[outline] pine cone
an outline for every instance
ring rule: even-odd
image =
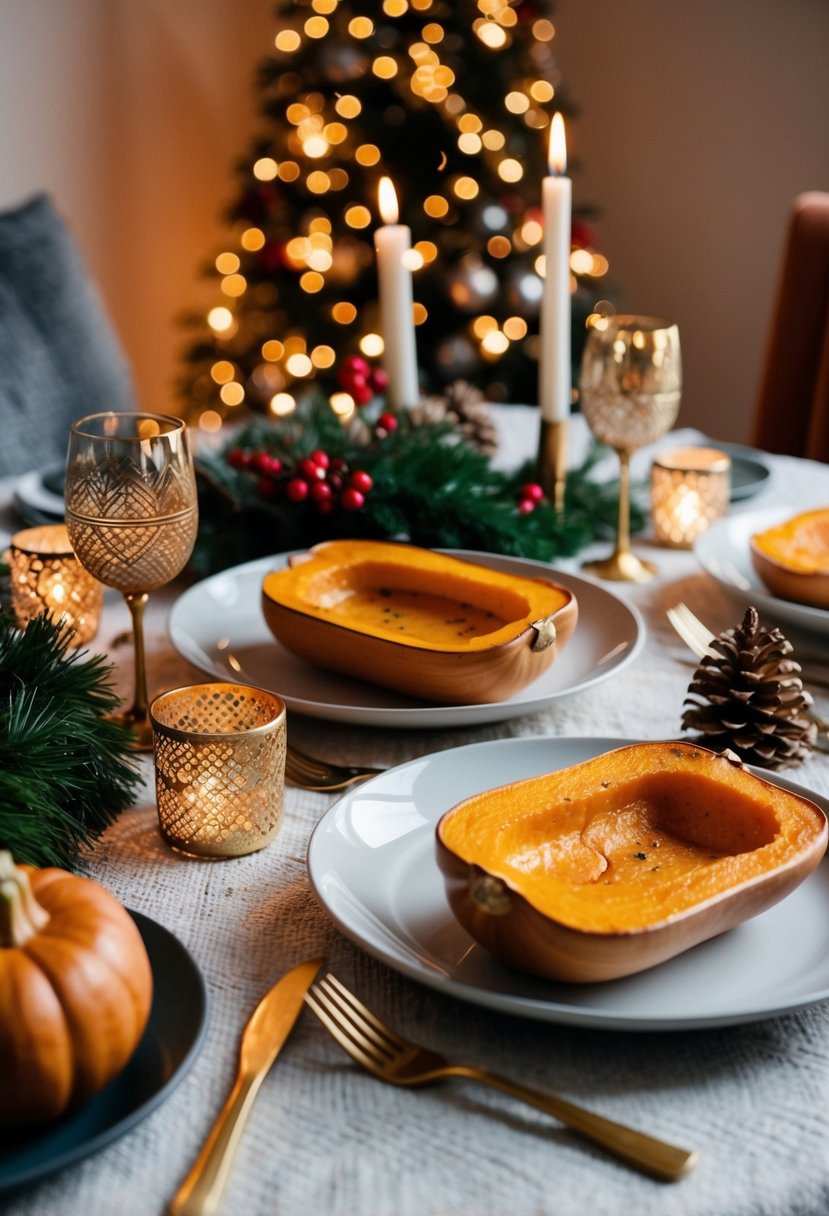
[[[457,380],[447,387],[443,395],[426,398],[416,405],[410,412],[411,421],[415,426],[446,421],[456,427],[469,444],[485,454],[492,454],[497,450],[498,442],[497,428],[492,417],[489,404],[479,389],[463,380]]]
[[[686,698],[682,721],[683,729],[701,731],[700,741],[717,750],[729,748],[745,762],[775,770],[802,761],[814,743],[817,727],[805,716],[813,698],[803,687],[799,664],[790,657],[794,648],[778,629],[761,627],[756,609],[749,606],[740,625],[721,634],[711,645],[716,654],[705,656],[696,671]]]
[[[346,433],[349,444],[360,449],[367,449],[372,443],[374,436],[373,429],[358,412],[356,412],[346,426]]]

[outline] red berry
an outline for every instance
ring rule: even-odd
[[[323,450],[317,449],[311,453],[311,460],[316,464],[318,468],[327,469],[331,463],[328,453]]]
[[[527,498],[522,498],[518,503],[518,510],[520,514],[528,514],[533,512],[536,507],[536,503],[534,500]]]
[[[373,486],[373,481],[370,475],[363,470],[355,470],[350,479],[350,486],[364,494],[369,492]]]
[[[305,501],[308,496],[309,490],[309,486],[307,482],[299,478],[293,478],[287,484],[285,491],[288,498],[297,503]]]
[[[340,500],[340,504],[343,509],[347,511],[355,511],[359,510],[363,507],[365,500],[364,495],[358,490],[352,487],[347,487],[342,493]]]
[[[276,491],[276,483],[272,478],[262,475],[257,482],[257,491],[260,497],[267,499],[272,498]]]
[[[341,473],[347,471],[347,463],[342,457],[335,457],[330,460],[330,464],[329,466],[331,471]]]
[[[312,458],[308,457],[301,460],[298,465],[298,471],[306,478],[312,481],[325,479],[325,470],[319,466]]]
[[[521,487],[520,496],[523,499],[528,499],[534,502],[539,502],[544,496],[544,489],[539,483],[526,483]]]
[[[317,481],[310,486],[310,496],[318,503],[329,500],[332,496],[332,488],[327,482]]]
[[[342,489],[344,484],[344,477],[338,472],[329,473],[329,474],[324,484],[329,485],[334,491],[338,491]]]
[[[323,499],[317,502],[316,507],[318,513],[326,515],[331,513],[334,505],[333,500],[329,498],[330,499]]]
[[[394,432],[399,426],[398,420],[393,412],[387,411],[380,414],[377,420],[377,428],[390,433]]]
[[[230,466],[236,469],[242,469],[247,468],[250,462],[250,456],[243,448],[232,448],[226,458]]]
[[[386,372],[383,368],[376,368],[372,370],[370,377],[370,382],[375,392],[382,393],[387,390],[389,383],[389,378]]]
[[[370,371],[369,365],[365,359],[358,355],[350,355],[342,362],[337,371],[337,381],[344,390],[349,391],[356,375],[365,380]]]
[[[258,473],[264,476],[275,477],[282,471],[282,463],[280,459],[265,452],[258,452],[253,454],[249,461],[249,467]]]
[[[374,394],[365,376],[355,374],[351,379],[346,389],[354,399],[357,406],[363,406],[369,404],[373,399]]]

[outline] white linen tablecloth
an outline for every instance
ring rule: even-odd
[[[394,1025],[456,1059],[475,1061],[701,1152],[697,1171],[674,1185],[645,1178],[535,1111],[469,1083],[453,1080],[418,1092],[386,1087],[352,1064],[307,1010],[261,1091],[242,1141],[221,1211],[230,1216],[443,1216],[475,1211],[535,1216],[821,1216],[829,1210],[829,1003],[755,1024],[709,1030],[636,1033],[563,1026],[494,1012],[432,990],[395,973],[341,936],[310,890],[304,854],[312,828],[335,797],[288,789],[284,828],[270,848],[246,858],[214,864],[184,860],[162,845],[149,782],[144,797],[111,828],[89,857],[91,873],[127,904],[171,929],[193,954],[205,977],[211,1004],[204,1048],[188,1074],[161,1107],[106,1150],[0,1200],[0,1210],[13,1216],[152,1216],[163,1211],[195,1158],[233,1080],[240,1032],[261,994],[293,963],[317,955]],[[459,744],[528,735],[664,738],[679,734],[682,703],[694,666],[664,617],[667,606],[683,599],[717,630],[737,623],[743,612],[687,553],[653,549],[661,574],[648,586],[611,588],[637,605],[647,624],[647,642],[636,661],[620,675],[538,714],[498,724],[441,731],[384,731],[291,717],[291,740],[333,760],[390,765]],[[829,502],[829,467],[772,457],[773,477],[760,496],[734,510],[792,500]],[[175,655],[167,636],[164,597],[158,595],[147,616],[150,682],[156,690],[204,678]],[[131,688],[131,646],[116,637],[129,626],[120,598],[108,592],[104,625],[95,646],[113,654],[123,690]],[[535,413],[518,410],[504,430],[504,461],[528,452],[534,440]],[[788,776],[829,796],[829,756],[816,753]],[[559,563],[561,570],[579,571],[581,559]]]

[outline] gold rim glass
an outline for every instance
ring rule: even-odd
[[[72,425],[67,456],[65,498],[67,530],[78,561],[100,582],[121,592],[130,610],[135,644],[135,687],[133,704],[120,717],[131,727],[136,748],[149,751],[152,745],[143,639],[143,614],[149,593],[171,581],[185,566],[195,542],[198,519],[194,472],[184,421],[171,416],[144,413],[110,412],[86,416]]]
[[[657,568],[633,554],[630,544],[630,456],[634,450],[659,438],[671,428],[679,411],[682,377],[678,327],[673,322],[660,318],[632,315],[598,317],[590,327],[583,354],[580,382],[580,406],[594,436],[615,450],[620,460],[620,493],[616,545],[609,558],[587,564],[585,568],[600,577],[617,581],[646,582],[652,578]]]

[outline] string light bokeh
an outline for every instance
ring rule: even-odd
[[[226,241],[205,270],[206,305],[185,319],[193,334],[179,388],[187,414],[208,432],[246,408],[282,417],[310,387],[335,399],[337,414],[349,416],[336,367],[351,352],[382,363],[373,238],[379,177],[389,175],[396,185],[402,221],[412,229],[413,310],[424,389],[435,392],[460,378],[476,384],[492,400],[537,401],[538,318],[544,268],[539,190],[546,167],[547,129],[555,110],[572,113],[554,52],[555,26],[540,0],[385,0],[357,5],[341,0],[295,0],[278,6],[272,55],[260,65],[257,80],[263,129],[237,167],[241,192],[228,210]],[[590,221],[576,213],[571,261],[575,360],[584,320],[606,293],[607,259],[597,250]]]

